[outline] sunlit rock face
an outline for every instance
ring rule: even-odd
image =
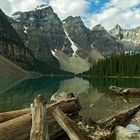
[[[90,36],[90,30],[86,27],[85,26],[81,18],[82,17],[73,17],[71,16],[67,18],[63,21],[64,25],[64,28],[65,30],[68,34],[70,38],[75,44],[77,48],[77,54],[82,57],[84,58],[85,57],[88,55],[91,49]]]
[[[46,51],[46,47],[50,49],[47,49],[47,51],[52,50],[58,49],[62,49],[63,47],[65,36],[64,30],[63,29],[63,25],[58,16],[54,13],[52,8],[50,6],[46,6],[42,7],[38,7],[32,11],[16,13],[19,15],[14,14],[13,16],[16,21],[19,21],[17,22],[13,22],[12,24],[13,26],[19,33],[24,40],[27,47],[34,53],[37,58],[38,56],[38,50]],[[22,25],[21,27],[18,25],[19,23]],[[24,36],[23,34],[24,32]],[[23,29],[20,29],[21,28]]]
[[[110,29],[110,34],[116,38],[117,38],[117,40],[121,42],[124,46],[125,49],[129,51],[138,52],[140,51],[140,27],[138,27],[134,29],[123,29],[120,25],[116,25],[116,27],[111,30]]]
[[[92,46],[96,48],[105,56],[113,54],[117,54],[125,52],[124,51],[123,46],[120,42],[115,39],[115,37],[111,36],[109,32],[105,30],[103,26],[99,24],[100,25],[95,26],[92,30],[91,32],[91,36],[90,39],[91,37]]]

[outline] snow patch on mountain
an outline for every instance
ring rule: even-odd
[[[52,49],[51,52],[54,57],[58,59],[58,58],[55,51],[56,51],[58,50],[53,51]]]
[[[28,18],[32,21],[34,21],[34,17],[32,17]]]
[[[19,21],[18,19],[20,16],[20,14],[14,14],[11,16],[14,20]]]
[[[24,26],[24,33],[27,34],[27,31],[28,27]]]
[[[35,8],[35,10],[41,10],[49,7],[49,5],[48,5],[42,4],[44,5],[40,5]]]
[[[68,34],[66,30],[64,28],[64,31],[67,37],[71,44],[71,47],[74,53],[72,54],[75,55],[78,49],[74,42],[72,41]]]

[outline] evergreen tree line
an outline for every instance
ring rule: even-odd
[[[89,70],[89,74],[92,76],[101,76],[99,77],[106,76],[140,76],[140,54],[121,54],[119,55],[113,55],[109,57],[108,57],[104,60],[102,60],[100,61]]]

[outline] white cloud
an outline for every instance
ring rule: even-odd
[[[6,14],[10,14],[12,11],[11,3],[7,0],[1,0],[0,3],[0,7]]]
[[[102,24],[108,30],[112,28],[117,24],[120,24],[122,27],[127,28],[132,28],[140,25],[140,8],[137,6],[140,5],[140,0],[111,0],[107,3],[101,8],[100,12],[94,13],[88,13],[89,8],[92,4],[97,5],[101,3],[103,1],[99,0],[0,0],[0,7],[6,14],[10,15],[15,12],[18,11],[26,11],[34,9],[36,6],[44,3],[44,1],[47,2],[49,1],[51,6],[61,19],[63,19],[71,15],[74,16],[81,16],[84,20],[85,24],[91,28],[98,24]]]
[[[42,0],[11,0],[11,4],[12,6],[13,12],[17,11],[18,8],[20,11],[25,11],[34,9],[37,5],[39,5],[43,3]]]
[[[101,24],[108,30],[112,28],[117,24],[119,24],[124,28],[133,28],[139,26],[140,26],[140,8],[138,7],[136,7],[140,4],[140,0],[129,0],[129,2],[126,0],[111,0],[109,3],[105,4],[105,5],[99,13],[95,13],[91,14],[87,21],[88,21],[88,24],[90,27],[91,28],[98,24]]]
[[[89,8],[90,2],[86,0],[50,0],[50,4],[53,8],[56,13],[58,14],[61,19],[63,19],[71,15],[74,16],[85,16],[87,13],[87,9]]]
[[[34,9],[37,5],[40,5],[44,3],[43,0],[0,0],[0,9],[1,7],[3,11],[8,15],[10,15],[17,11],[26,11]]]
[[[110,5],[114,5],[120,7],[124,9],[125,8],[130,8],[138,5],[139,3],[140,5],[140,0],[128,0],[130,1],[126,0],[111,0]]]
[[[49,3],[53,8],[54,10],[62,19],[67,17],[71,15],[74,16],[82,16],[86,15],[87,11],[88,7],[89,9],[90,1],[88,0],[4,0],[0,0],[0,6],[5,13],[9,15],[10,15],[17,11],[26,11],[34,9],[37,5],[40,5],[44,3],[44,2],[47,3],[49,1]],[[99,0],[95,0],[97,1]]]

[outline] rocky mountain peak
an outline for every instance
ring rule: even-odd
[[[109,31],[111,35],[115,37],[119,40],[123,39],[124,35],[123,36],[123,31],[124,31],[118,23],[115,27],[116,28],[114,28]]]
[[[64,24],[71,24],[75,26],[84,26],[84,24],[80,16],[74,16],[76,17],[70,16],[65,19],[63,21]]]
[[[52,19],[54,18],[58,18],[56,14],[54,12],[51,6],[47,5],[39,5],[41,6],[37,6],[34,10],[30,11],[24,12],[19,11],[14,13],[12,16],[13,19],[20,22],[28,22],[32,23],[30,22],[35,22],[39,20],[45,20],[43,19],[47,20],[48,18],[48,17]]]
[[[119,24],[117,24],[114,29],[119,31],[123,30]]]
[[[74,43],[78,49],[77,50],[77,54],[81,57],[83,58],[87,56],[91,48],[90,45],[89,37],[90,35],[90,30],[87,28],[86,27],[83,22],[80,16],[72,17],[74,16],[70,16],[64,20],[63,19],[64,29],[66,33],[66,35],[67,33],[69,37]]]
[[[100,52],[105,56],[109,54],[109,55],[112,54],[120,54],[118,53],[123,52],[123,48],[122,44],[117,41],[113,36],[112,38],[112,35],[106,30],[105,29],[102,25],[99,24],[95,26],[92,30],[92,32],[90,36],[92,44],[92,46],[95,46],[98,50]]]
[[[94,30],[105,30],[105,28],[100,24],[96,25],[96,26],[92,28],[92,32]]]
[[[110,34],[119,40],[124,46],[125,50],[129,51],[132,50],[135,52],[139,51],[139,47],[140,41],[139,42],[140,34],[140,27],[138,27],[134,29],[122,29],[119,25],[115,25],[117,26],[111,30],[110,29]]]
[[[111,34],[121,34],[119,33],[123,32],[123,30],[119,24],[117,24],[114,28],[110,30]]]
[[[57,15],[53,10],[51,6],[46,5],[43,5],[36,7],[34,10],[25,12],[19,13],[16,14],[16,20],[18,20],[18,24],[17,22],[13,22],[12,25],[16,30],[24,41],[24,43],[31,51],[34,54],[35,58],[46,63],[49,63],[53,61],[55,64],[57,63],[55,58],[54,57],[51,53],[51,50],[56,50],[54,49],[60,50],[62,49],[64,45],[65,35],[62,22],[61,21]]]

